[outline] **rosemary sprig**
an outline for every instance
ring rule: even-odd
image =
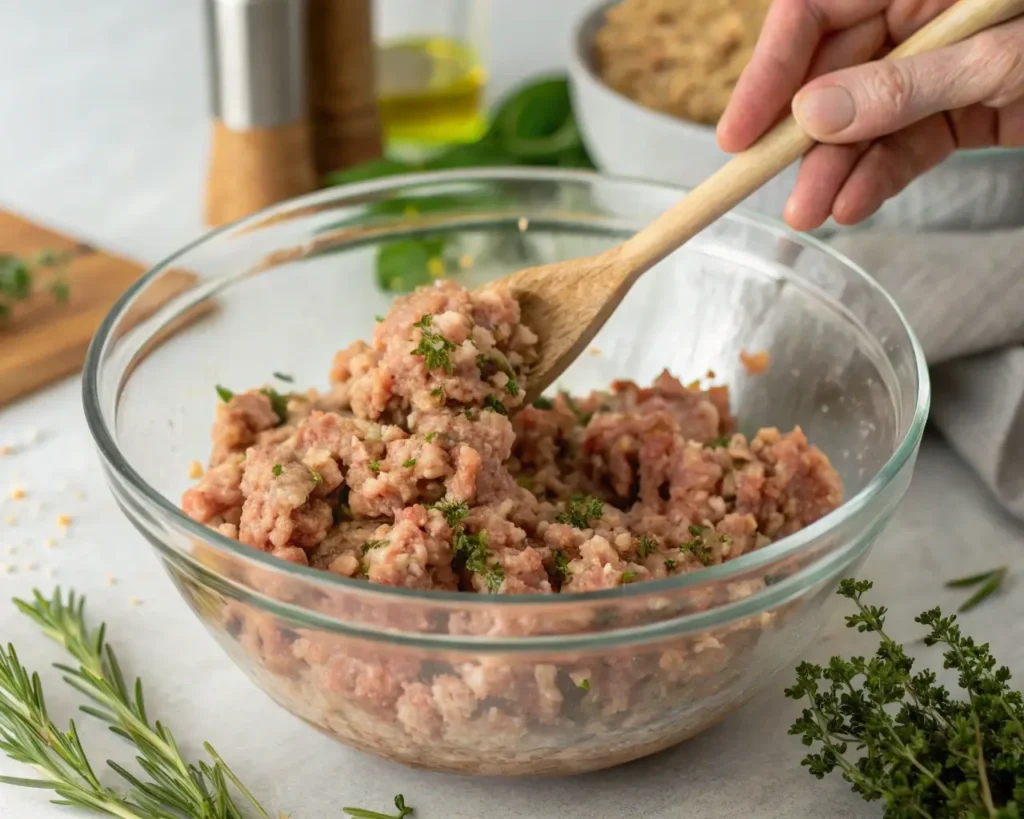
[[[58,588],[50,600],[36,591],[32,602],[14,600],[17,609],[37,623],[47,636],[64,647],[79,663],[79,667],[58,664],[66,682],[92,700],[93,705],[82,706],[82,711],[109,724],[111,730],[131,742],[141,752],[136,761],[151,781],[144,782],[113,761],[107,764],[131,786],[133,801],[149,816],[164,818],[186,816],[190,819],[241,819],[244,815],[237,805],[228,783],[233,785],[261,819],[270,819],[268,813],[208,744],[203,745],[212,761],[193,764],[184,759],[170,730],[158,720],[151,722],[146,709],[142,682],[138,678],[130,687],[112,648],[105,643],[105,626],[89,631],[84,614],[84,599],[70,592],[66,601]]]
[[[80,663],[77,668],[58,664],[66,682],[93,701],[80,710],[107,723],[111,730],[131,742],[140,752],[136,759],[148,782],[109,759],[107,765],[129,784],[127,794],[102,785],[86,755],[73,720],[66,732],[59,731],[48,715],[40,678],[22,665],[13,646],[0,650],[0,750],[13,760],[34,766],[39,778],[0,777],[0,784],[53,790],[57,795],[56,804],[78,807],[121,819],[243,819],[247,816],[270,819],[269,814],[209,743],[202,744],[210,759],[190,764],[182,755],[170,730],[159,721],[151,722],[147,712],[141,679],[129,687],[114,652],[105,640],[105,625],[90,631],[84,616],[85,600],[70,592],[65,599],[58,587],[50,599],[34,590],[32,603],[15,599],[16,608],[35,622],[47,636],[64,647]],[[349,815],[374,819],[401,819],[413,811],[400,794],[394,799],[400,815],[393,817],[359,808],[344,808]],[[236,804],[233,792],[240,794],[252,810],[246,813]]]
[[[946,588],[969,588],[980,584],[980,588],[963,603],[957,610],[962,613],[969,611],[978,605],[1001,588],[1007,574],[1007,567],[1003,566],[992,570],[952,580],[946,583]]]

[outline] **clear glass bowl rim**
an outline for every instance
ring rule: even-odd
[[[159,262],[130,286],[105,316],[87,351],[82,383],[85,418],[103,461],[172,526],[213,549],[266,571],[358,593],[361,597],[427,603],[456,603],[468,607],[491,607],[506,611],[518,606],[577,606],[584,602],[607,603],[673,592],[694,586],[730,581],[760,566],[770,564],[799,552],[838,529],[877,500],[916,452],[925,428],[930,402],[930,381],[922,347],[897,304],[862,268],[814,237],[794,231],[780,221],[739,207],[722,217],[817,250],[846,266],[894,311],[911,345],[917,382],[913,416],[901,441],[885,464],[860,491],[834,511],[796,533],[736,559],[691,573],[591,592],[563,594],[481,595],[369,584],[317,569],[287,562],[228,538],[186,516],[179,506],[146,482],[121,453],[100,405],[99,382],[106,347],[112,340],[112,330],[136,296],[166,269],[178,267],[191,250],[233,232],[274,223],[291,211],[297,216],[325,205],[412,186],[423,187],[451,182],[479,183],[524,182],[628,185],[684,196],[690,191],[685,187],[577,170],[532,168],[490,168],[400,175],[326,189],[290,199],[206,233]],[[742,610],[762,610],[768,596],[775,604],[798,592],[785,581],[746,598]],[[683,620],[701,621],[711,611],[684,615]],[[321,622],[332,619],[321,613],[310,611],[306,614]],[[830,564],[837,557],[834,550],[817,561]],[[855,537],[837,551],[849,551],[860,540]],[[814,581],[804,575],[802,586]]]

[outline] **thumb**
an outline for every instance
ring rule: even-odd
[[[1016,21],[985,32],[956,45],[908,58],[877,61],[831,73],[808,83],[793,99],[793,113],[802,128],[819,142],[846,143],[871,139],[894,132],[935,113],[981,103],[996,106],[1004,105],[1024,95],[1024,21]]]

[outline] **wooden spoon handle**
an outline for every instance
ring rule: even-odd
[[[748,149],[738,154],[680,201],[622,245],[621,250],[631,275],[628,284],[750,195],[809,150],[815,143],[790,115]],[[1024,0],[960,0],[887,55],[884,59],[900,59],[951,45],[1024,13]]]

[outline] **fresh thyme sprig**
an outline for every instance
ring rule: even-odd
[[[873,657],[832,658],[826,667],[801,662],[794,687],[787,689],[786,696],[807,702],[807,706],[789,730],[808,746],[818,745],[802,762],[819,780],[836,769],[866,801],[885,800],[885,819],[988,817],[992,819],[1019,819],[1024,801],[1024,696],[1009,687],[1010,671],[997,665],[987,646],[962,635],[954,614],[945,618],[938,607],[922,613],[915,620],[929,629],[924,643],[944,646],[944,668],[956,670],[964,697],[954,699],[930,669],[912,673],[913,659],[884,631],[886,608],[864,604],[862,597],[872,586],[868,581],[843,580],[837,593],[853,602],[858,612],[847,617],[847,627],[878,635],[881,644]],[[861,753],[851,759],[850,750]]]
[[[59,664],[66,682],[93,701],[81,710],[107,723],[111,730],[131,742],[140,751],[136,759],[148,782],[111,760],[107,765],[129,784],[127,794],[102,785],[86,755],[73,720],[65,733],[58,729],[49,717],[39,676],[23,667],[13,646],[0,650],[0,750],[13,760],[30,765],[40,774],[37,778],[0,777],[0,784],[54,790],[57,804],[78,807],[122,819],[243,819],[247,816],[271,817],[208,742],[203,745],[210,760],[190,764],[182,755],[170,730],[159,721],[150,723],[140,679],[129,687],[115,654],[105,640],[105,626],[90,631],[85,620],[84,601],[72,592],[65,599],[58,587],[50,599],[35,591],[32,603],[15,599],[16,608],[37,623],[46,635],[64,647],[79,663],[77,668]],[[352,816],[400,819],[413,811],[399,794],[394,801],[400,815],[392,817],[359,808],[344,809]],[[252,810],[247,814],[235,803],[233,791],[241,795]]]

